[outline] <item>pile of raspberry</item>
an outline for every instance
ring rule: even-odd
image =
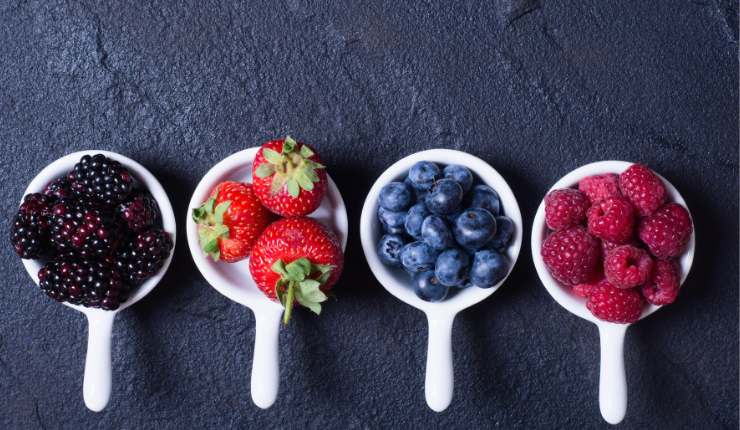
[[[554,278],[571,289],[572,293],[587,300],[586,306],[593,315],[602,320],[617,323],[631,323],[638,320],[646,304],[661,305],[672,303],[678,295],[681,276],[677,259],[684,252],[692,234],[692,223],[687,209],[676,203],[667,201],[667,192],[661,179],[647,167],[641,164],[634,164],[619,175],[611,173],[587,177],[580,181],[577,188],[560,189],[550,192],[545,198],[545,210],[546,224],[550,231],[542,246],[541,253],[545,264]]]

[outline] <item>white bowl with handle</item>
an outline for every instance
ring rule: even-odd
[[[277,397],[279,386],[279,355],[278,344],[280,323],[284,308],[281,304],[270,299],[256,286],[249,271],[249,259],[233,263],[215,262],[204,254],[199,243],[197,224],[192,219],[192,211],[208,199],[213,189],[220,183],[228,180],[252,183],[252,162],[260,147],[254,147],[233,154],[220,162],[208,171],[196,188],[191,198],[186,216],[186,229],[188,244],[193,260],[206,281],[216,290],[231,300],[251,309],[255,317],[255,341],[251,377],[251,395],[254,403],[259,407],[265,409],[273,405]],[[343,250],[347,246],[348,226],[346,208],[340,192],[331,178],[327,174],[328,184],[325,196],[319,208],[308,215],[332,229],[339,239]]]
[[[522,241],[522,222],[520,210],[516,198],[504,178],[492,167],[484,161],[472,155],[460,151],[445,149],[433,149],[412,154],[396,162],[380,175],[368,193],[361,213],[360,228],[362,247],[370,269],[383,287],[395,297],[426,314],[429,326],[427,360],[425,382],[425,398],[429,407],[436,412],[444,411],[452,401],[454,378],[451,337],[453,321],[457,313],[485,299],[499,289],[511,272],[519,255]],[[376,216],[380,190],[387,184],[394,181],[402,181],[412,166],[419,161],[429,161],[444,165],[455,164],[464,166],[471,170],[481,182],[494,188],[499,194],[504,214],[513,221],[515,228],[511,241],[506,253],[509,261],[508,273],[499,283],[490,288],[484,289],[473,287],[462,289],[452,296],[441,302],[428,302],[417,297],[413,290],[411,277],[401,269],[388,266],[382,263],[377,254],[377,242],[384,233]]]
[[[543,199],[536,213],[533,223],[531,235],[532,258],[539,277],[548,292],[559,305],[577,316],[593,323],[598,327],[600,338],[600,351],[601,357],[599,391],[599,405],[602,416],[609,424],[616,424],[622,421],[626,414],[628,393],[625,373],[623,347],[626,331],[630,324],[620,324],[603,321],[593,316],[586,306],[586,299],[574,295],[551,275],[546,266],[541,255],[542,244],[547,234]],[[579,167],[566,175],[554,184],[548,192],[558,189],[574,187],[583,179],[589,176],[610,173],[620,174],[634,163],[622,161],[600,161]],[[681,270],[681,285],[685,281],[693,262],[695,247],[695,236],[692,230],[692,235],[685,251],[678,260]],[[668,200],[682,205],[688,210],[686,203],[676,188],[659,174],[668,194]],[[662,307],[648,304],[639,319],[645,318]]]
[[[129,158],[113,152],[98,150],[87,150],[69,154],[49,164],[33,179],[26,189],[24,195],[32,193],[41,193],[49,183],[71,171],[76,163],[85,155],[102,154],[109,158],[119,162],[149,191],[157,203],[161,213],[163,230],[170,234],[173,242],[173,249],[161,268],[156,274],[134,290],[130,297],[115,310],[111,311],[63,302],[61,303],[82,313],[87,317],[89,328],[83,387],[84,402],[89,409],[96,412],[101,411],[109,401],[112,387],[111,342],[113,323],[116,315],[140,300],[153,290],[167,271],[173,255],[176,236],[176,224],[173,210],[167,194],[157,179],[144,166]],[[38,273],[43,263],[39,260],[22,259],[26,270],[37,285],[39,284]]]

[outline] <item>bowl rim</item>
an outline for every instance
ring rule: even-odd
[[[599,320],[589,312],[585,305],[586,299],[578,297],[567,291],[566,287],[553,278],[547,269],[541,256],[541,246],[548,230],[545,225],[544,210],[544,195],[532,221],[531,236],[531,244],[532,260],[539,278],[549,295],[562,307],[571,313],[596,324],[607,324],[621,326],[626,324],[615,323]],[[545,196],[554,190],[574,187],[581,180],[589,176],[600,174],[614,173],[618,175],[632,165],[639,163],[617,160],[603,160],[583,165],[569,172],[553,184],[545,194]],[[680,283],[682,287],[691,269],[695,253],[695,229],[694,227],[685,251],[678,260],[681,267],[681,279]],[[662,180],[671,201],[682,205],[688,212],[693,226],[694,221],[690,211],[684,199],[678,190],[664,177],[657,172],[651,169]],[[648,303],[641,315],[640,319],[647,317],[662,307],[654,305]]]
[[[187,207],[186,220],[185,224],[188,247],[193,261],[207,283],[218,292],[233,301],[254,310],[266,308],[276,311],[282,311],[283,306],[267,297],[254,285],[247,283],[248,288],[234,288],[231,282],[224,282],[227,276],[219,272],[217,264],[204,255],[199,245],[198,228],[191,215],[193,209],[199,206],[210,194],[215,185],[229,178],[233,171],[243,168],[247,159],[251,163],[261,146],[255,146],[232,153],[212,166],[201,179],[193,192]],[[332,221],[335,227],[334,232],[340,241],[343,252],[345,251],[349,232],[346,206],[339,190],[327,171],[328,186],[324,199],[329,201],[332,208]],[[235,263],[227,263],[235,267],[248,264],[249,258]]]
[[[119,312],[139,301],[154,289],[167,271],[173,258],[176,244],[176,221],[171,203],[166,192],[156,177],[146,168],[135,160],[115,152],[103,150],[83,150],[70,153],[55,160],[42,169],[31,181],[25,190],[23,196],[32,193],[41,193],[48,184],[68,173],[83,156],[101,154],[120,163],[130,171],[132,175],[146,187],[157,203],[161,213],[163,230],[171,235],[173,245],[168,257],[158,272],[136,288],[134,293],[123,303],[116,310],[110,311],[62,302],[62,304],[84,313],[101,312]],[[42,265],[40,260],[30,259],[22,259],[23,264],[27,272],[38,286],[38,272]]]
[[[523,223],[518,202],[510,186],[500,173],[484,160],[465,152],[449,149],[431,149],[410,154],[393,163],[380,174],[369,191],[363,205],[360,222],[360,230],[361,242],[366,259],[371,271],[378,281],[387,291],[398,299],[428,314],[439,313],[455,313],[484,300],[500,288],[508,278],[513,270],[520,254],[523,236]],[[514,221],[515,231],[506,253],[510,263],[507,274],[501,281],[491,288],[485,289],[471,287],[460,291],[452,297],[440,302],[426,302],[417,297],[410,286],[411,278],[400,269],[391,268],[380,261],[376,251],[376,239],[379,238],[380,229],[376,214],[378,207],[378,196],[381,188],[390,182],[402,180],[412,165],[419,161],[430,161],[444,165],[458,164],[469,168],[485,184],[495,189],[500,196],[505,215]]]

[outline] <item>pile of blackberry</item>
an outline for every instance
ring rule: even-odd
[[[40,287],[48,296],[57,301],[111,310],[117,309],[129,296],[132,290],[151,277],[162,267],[173,246],[171,236],[161,228],[161,215],[156,202],[148,191],[140,186],[127,169],[118,162],[100,154],[83,156],[69,173],[47,185],[43,193],[27,194],[15,216],[11,230],[11,243],[17,254],[23,259],[40,259],[45,263],[38,274]]]

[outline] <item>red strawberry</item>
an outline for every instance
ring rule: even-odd
[[[317,154],[307,145],[296,141],[289,136],[282,140],[275,140],[264,143],[255,156],[252,173],[254,189],[262,204],[274,213],[284,216],[302,216],[310,213],[317,209],[320,205],[325,193],[327,180],[326,172]]]
[[[632,323],[639,319],[645,304],[643,297],[637,289],[620,289],[613,286],[607,282],[600,282],[597,287],[593,288],[588,298],[587,307],[595,317],[601,320],[617,323]]]
[[[222,260],[229,263],[241,260],[249,256],[252,246],[262,232],[274,218],[273,214],[263,207],[250,184],[229,181],[218,184],[213,191],[210,198],[199,207],[193,210],[193,219],[199,226],[199,239],[201,247],[206,254],[211,256],[215,261]]]
[[[667,193],[662,181],[654,172],[644,165],[638,164],[634,164],[619,175],[619,184],[622,192],[632,203],[640,216],[646,216],[651,214],[665,202]]]
[[[326,227],[313,219],[304,217],[282,219],[271,224],[263,233],[253,247],[250,263],[250,272],[257,286],[271,299],[279,299],[285,308],[284,323],[288,324],[293,306],[295,301],[319,315],[321,309],[321,303],[327,299],[326,292],[332,288],[342,272],[344,259],[341,246],[335,235]]]

